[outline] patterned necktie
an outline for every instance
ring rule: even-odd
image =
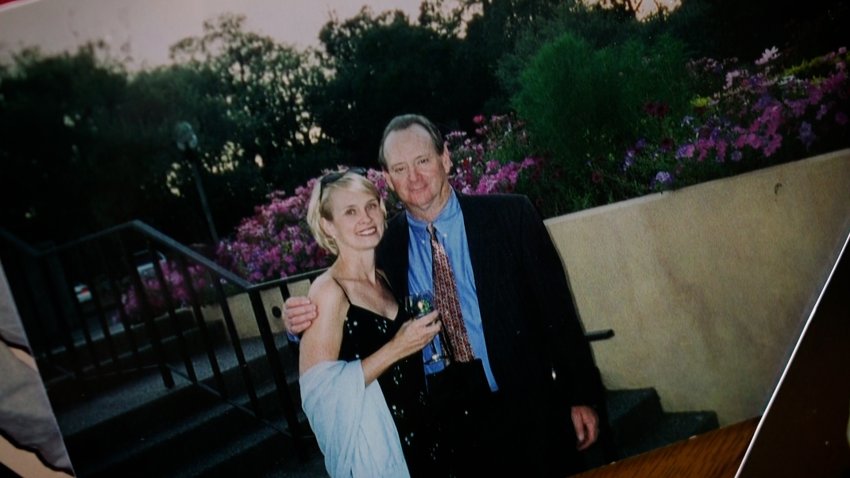
[[[450,344],[451,358],[458,362],[468,362],[474,359],[474,355],[470,346],[463,318],[455,280],[445,250],[436,238],[436,230],[432,224],[428,228],[430,235],[432,250],[432,266],[436,305],[440,313],[445,332]]]

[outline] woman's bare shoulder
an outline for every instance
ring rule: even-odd
[[[333,316],[339,318],[344,317],[349,305],[347,297],[342,287],[333,277],[328,270],[315,279],[312,283],[308,292],[308,296],[312,302],[318,306],[319,316]]]
[[[343,331],[343,326],[348,308],[348,302],[340,285],[326,272],[314,280],[308,293],[308,297],[317,307],[318,315],[313,321],[310,327],[305,330],[302,336],[299,358],[299,368],[301,375],[318,362],[337,359],[339,354]]]
[[[317,277],[311,284],[308,293],[308,297],[310,297],[311,301],[334,299],[338,300],[345,295],[343,290],[339,283],[335,280],[329,271],[326,271]]]

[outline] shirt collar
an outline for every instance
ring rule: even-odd
[[[449,198],[446,204],[433,223],[438,231],[447,232],[452,224],[460,217],[461,211],[459,203],[454,189],[451,189]],[[420,220],[416,218],[407,210],[406,215],[408,223],[412,230],[418,234],[428,234],[427,229],[429,223]]]

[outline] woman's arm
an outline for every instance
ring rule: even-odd
[[[317,305],[319,313],[312,326],[304,332],[301,340],[299,360],[299,369],[301,376],[318,362],[338,360],[342,338],[344,321],[348,310],[348,302],[340,286],[328,276],[323,275],[316,279],[310,288],[308,295],[313,303]],[[361,364],[365,382],[367,386],[396,362],[422,349],[439,331],[441,327],[436,311],[419,319],[406,321],[391,340],[372,354],[363,359]]]
[[[325,361],[334,361],[338,360],[342,340],[343,326],[348,308],[348,302],[340,286],[328,275],[322,274],[311,285],[308,295],[312,302],[318,306],[318,313],[311,326],[302,334],[299,351],[299,373],[303,376],[305,372],[318,363]]]

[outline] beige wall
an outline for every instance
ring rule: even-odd
[[[236,328],[238,338],[245,338],[256,337],[260,335],[249,294],[245,293],[240,293],[227,298],[228,306]],[[260,291],[260,296],[264,306],[272,334],[282,333],[284,330],[282,321],[273,317],[270,310],[274,305],[283,308],[284,302],[280,291],[275,288]],[[214,303],[202,307],[202,314],[207,322],[223,320],[223,312],[220,306]]]
[[[722,425],[761,414],[804,320],[808,317],[840,245],[850,229],[850,149],[717,181],[606,206],[548,220],[548,226],[566,264],[580,314],[588,330],[614,328],[615,338],[593,345],[598,364],[608,388],[656,387],[667,410],[674,411],[709,409],[717,411]]]

